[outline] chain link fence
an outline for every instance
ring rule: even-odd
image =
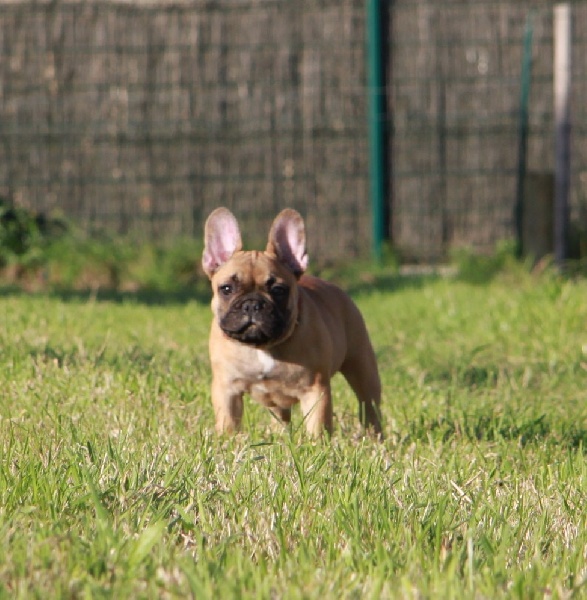
[[[10,203],[44,212],[59,211],[89,229],[107,228],[118,233],[156,237],[200,236],[204,218],[217,205],[228,205],[239,216],[249,244],[260,242],[273,215],[284,206],[296,206],[306,217],[311,252],[322,261],[368,255],[371,244],[367,116],[365,3],[357,0],[229,0],[174,2],[81,0],[24,2],[0,0],[0,196]],[[389,234],[393,245],[405,259],[433,261],[443,258],[451,247],[465,245],[484,250],[514,234],[519,99],[524,28],[528,14],[533,13],[534,34],[528,169],[545,173],[553,170],[552,4],[517,0],[397,0],[384,3],[387,121]],[[586,163],[587,3],[574,4],[572,218],[585,226],[587,171]]]

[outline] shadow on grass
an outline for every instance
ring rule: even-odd
[[[25,296],[30,297],[38,296],[55,298],[65,302],[74,302],[78,303],[89,302],[134,303],[143,304],[149,306],[157,306],[183,304],[194,301],[205,305],[211,301],[211,292],[207,283],[206,286],[202,285],[184,287],[172,290],[148,289],[141,289],[129,291],[106,288],[96,288],[72,289],[55,287],[30,291],[14,285],[0,286],[0,298]]]
[[[398,271],[396,268],[390,269],[375,269],[367,267],[363,269],[356,265],[345,269],[332,270],[328,269],[317,273],[318,276],[334,283],[352,295],[358,295],[376,292],[394,292],[406,289],[421,289],[433,283],[454,275],[454,271],[449,268],[440,268],[423,266],[405,267]]]
[[[445,416],[429,421],[423,416],[409,425],[409,439],[428,440],[430,435],[438,437],[445,443],[458,438],[481,442],[516,441],[522,447],[539,443],[546,443],[574,450],[582,449],[583,453],[587,453],[587,429],[574,423],[555,423],[544,414],[540,416],[514,420],[513,415],[477,413],[478,414],[461,414],[455,417]]]
[[[0,297],[35,296],[47,296],[59,299],[65,302],[107,302],[122,303],[131,302],[152,306],[183,304],[193,301],[205,304],[209,303],[212,295],[209,282],[202,278],[192,284],[170,290],[160,289],[140,288],[136,290],[123,290],[107,287],[91,287],[76,289],[50,286],[29,290],[22,286],[11,284],[0,285]],[[435,273],[425,274],[378,273],[353,271],[352,273],[317,274],[338,285],[352,295],[358,295],[379,292],[393,292],[405,289],[420,289],[433,282],[443,278],[443,276]]]
[[[406,275],[397,274],[393,275],[383,275],[352,282],[347,285],[343,284],[338,284],[351,295],[358,295],[367,294],[375,292],[395,292],[407,289],[421,289],[435,281],[437,281],[442,278],[437,275]]]

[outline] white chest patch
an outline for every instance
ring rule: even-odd
[[[258,349],[257,352],[257,358],[260,364],[259,379],[268,376],[274,368],[276,364],[275,359],[269,354],[266,351]]]

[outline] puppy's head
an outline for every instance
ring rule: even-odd
[[[227,208],[218,208],[208,217],[205,227],[205,247],[202,260],[203,268],[211,281],[213,293],[212,308],[219,325],[226,335],[242,343],[260,347],[267,347],[285,340],[293,330],[298,314],[298,298],[297,281],[306,268],[308,259],[305,249],[305,235],[303,219],[294,209],[285,209],[276,217],[270,230],[266,251],[242,251],[242,242],[237,220]]]

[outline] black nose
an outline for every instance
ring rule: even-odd
[[[243,301],[241,308],[243,313],[249,316],[251,316],[255,313],[259,312],[264,308],[265,302],[263,299],[255,298],[251,298]]]

